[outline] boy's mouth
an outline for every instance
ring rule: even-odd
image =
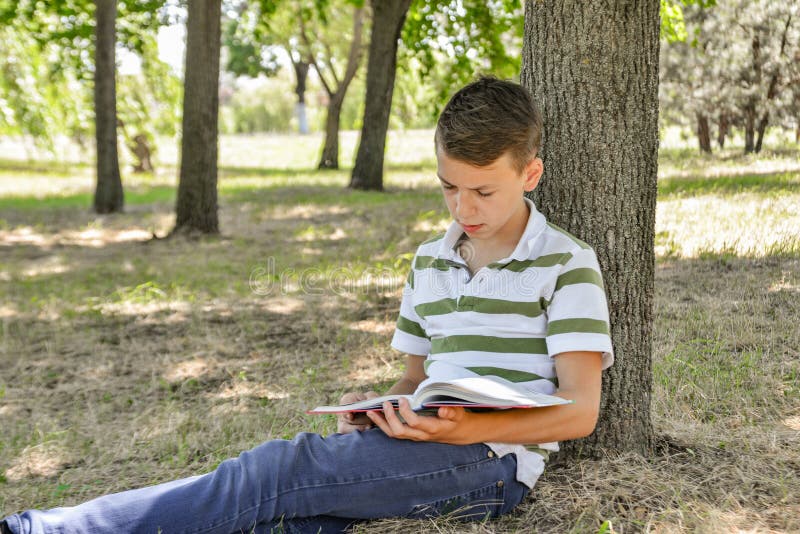
[[[469,233],[473,233],[477,231],[483,226],[482,224],[474,225],[470,225],[462,224],[462,227],[465,232]]]

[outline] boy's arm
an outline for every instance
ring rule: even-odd
[[[528,444],[544,443],[578,438],[591,434],[596,424],[599,408],[601,385],[601,352],[566,352],[555,356],[556,373],[559,380],[558,396],[575,401],[573,404],[530,409],[514,409],[475,413],[454,407],[439,408],[437,417],[426,417],[415,414],[407,403],[401,402],[400,412],[407,423],[403,424],[390,407],[385,406],[383,411],[368,412],[368,418],[388,435],[396,438],[420,441],[432,441],[455,444],[467,444],[483,442],[494,442]]]
[[[407,355],[405,370],[401,378],[384,394],[413,394],[420,382],[426,378],[424,367],[425,356]],[[347,433],[356,430],[366,430],[374,425],[364,414],[344,413],[338,415],[337,428],[338,433]],[[375,391],[362,392],[350,392],[343,395],[340,400],[341,405],[379,396]]]
[[[386,395],[395,394],[413,394],[421,382],[427,378],[424,369],[425,356],[413,355],[408,354],[406,357],[406,363],[404,372],[400,379],[385,393]]]

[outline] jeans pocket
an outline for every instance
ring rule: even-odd
[[[505,496],[505,485],[501,482],[493,482],[492,484],[458,495],[414,506],[408,517],[422,519],[444,516],[464,521],[477,521],[489,518],[497,518],[501,513],[503,508]]]

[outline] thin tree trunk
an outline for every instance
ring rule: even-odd
[[[645,454],[652,451],[654,436],[650,417],[652,328],[653,322],[654,254],[658,128],[659,0],[621,0],[602,2],[527,0],[521,81],[529,89],[544,115],[544,179],[532,198],[551,221],[580,237],[594,247],[605,276],[616,362],[604,375],[600,417],[595,432],[589,437],[564,444],[565,455],[599,456],[610,451],[633,451]]]
[[[182,151],[177,203],[177,214],[175,232],[218,233],[217,174],[218,144],[218,128],[221,0],[192,0],[188,6],[186,59],[182,132]]]
[[[115,28],[116,12],[116,2],[112,0],[98,0],[95,5],[96,27],[95,31],[96,41],[94,87],[96,146],[96,165],[97,179],[94,200],[94,210],[98,213],[109,213],[122,211],[124,200],[118,157],[116,102]]]
[[[754,149],[754,153],[760,153],[762,148],[763,140],[768,123],[769,119],[769,112],[765,112],[762,116],[759,122],[757,130],[757,137]]]
[[[721,113],[719,120],[717,141],[719,149],[723,149],[728,130],[728,118],[726,113]]]
[[[335,77],[333,58],[329,57],[327,63],[333,79],[329,83],[325,78],[324,72],[320,68],[317,62],[312,58],[312,63],[317,71],[321,82],[329,97],[326,120],[326,126],[324,146],[318,167],[320,169],[338,169],[340,115],[346,93],[359,68],[362,54],[362,43],[364,8],[354,8],[353,17],[353,34],[344,75],[340,83]],[[308,36],[303,29],[302,37],[310,47]]]
[[[699,147],[701,151],[709,154],[712,153],[709,121],[708,116],[700,113],[696,113],[697,125],[697,132]]]
[[[298,122],[298,130],[300,134],[305,135],[309,133],[306,111],[306,106],[305,97],[307,77],[310,66],[309,62],[299,61],[292,61],[296,76],[296,87],[295,91],[298,98],[296,109],[296,114]]]
[[[745,145],[744,150],[745,154],[753,153],[755,149],[755,122],[756,114],[754,102],[749,102],[744,108],[743,113],[745,120]]]
[[[391,107],[396,69],[398,42],[411,0],[372,0],[373,20],[368,62],[364,116],[359,145],[349,187],[354,189],[383,190],[383,169],[385,145]]]
[[[322,153],[318,167],[320,169],[339,169],[339,164],[338,158],[339,152],[339,139],[340,117],[343,104],[343,93],[335,93],[329,100],[327,110],[325,136],[325,141]]]

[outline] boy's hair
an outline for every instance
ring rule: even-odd
[[[527,91],[518,84],[490,77],[482,77],[457,91],[446,105],[438,120],[435,135],[435,146],[451,157],[479,167],[489,165],[508,152],[517,171],[521,172],[540,148],[542,128],[541,116]]]

